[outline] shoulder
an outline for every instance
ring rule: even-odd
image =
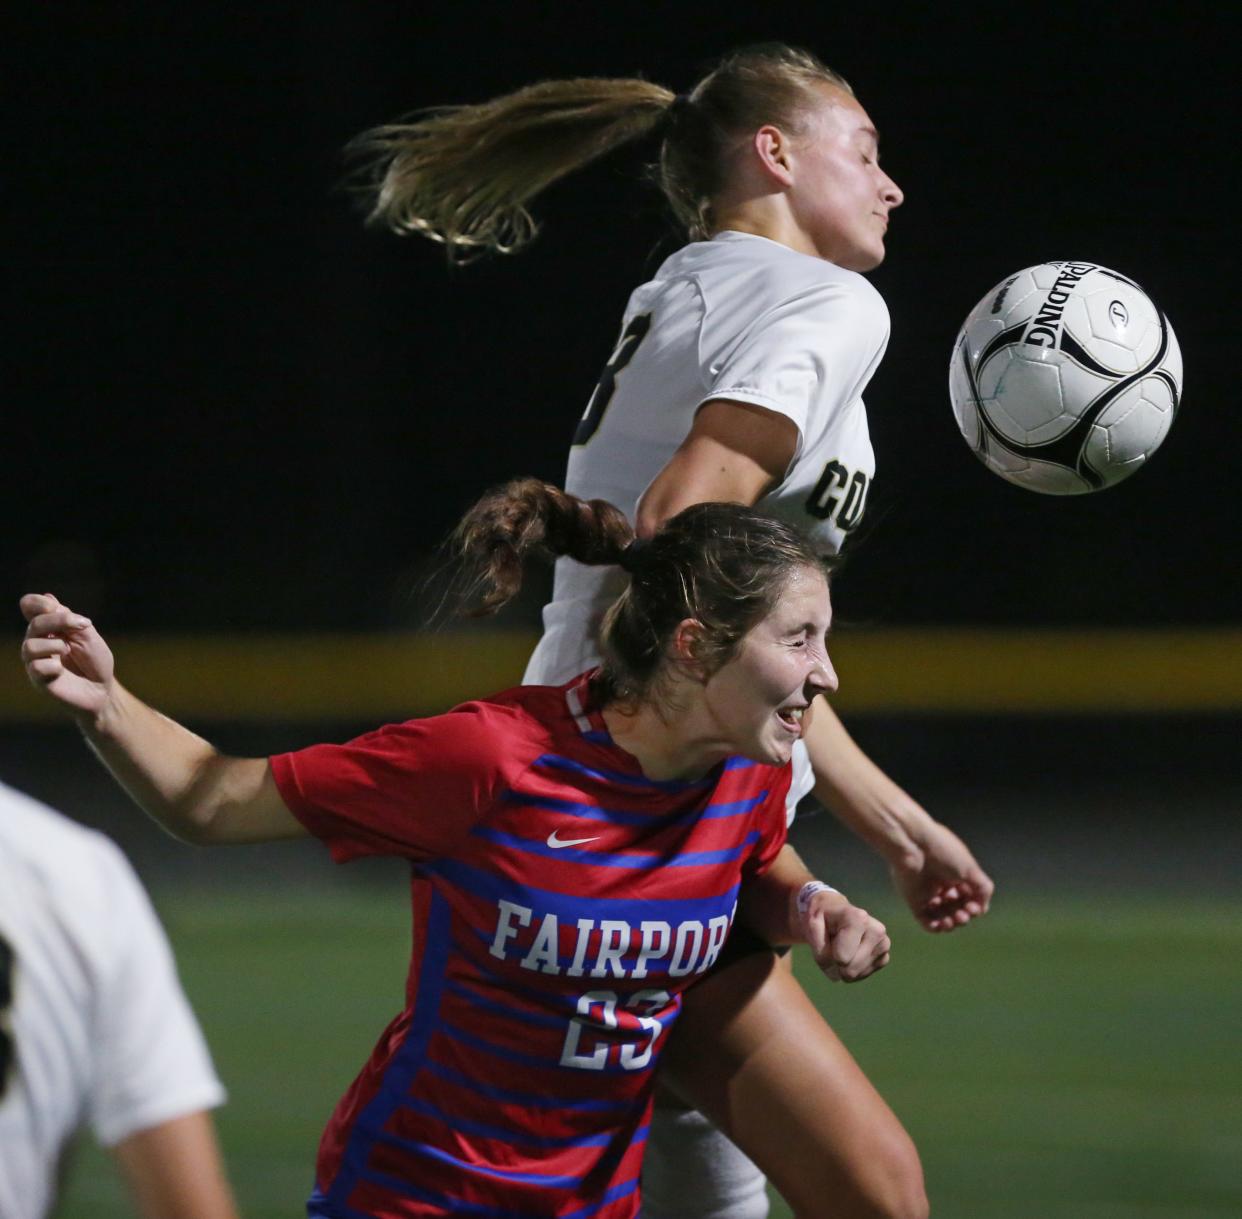
[[[729,232],[699,246],[709,247],[698,256],[701,288],[711,323],[727,330],[740,331],[785,319],[888,332],[888,310],[880,294],[864,276],[758,236]]]
[[[864,276],[819,258],[803,254],[773,242],[766,242],[762,260],[765,266],[766,302],[771,308],[794,304],[803,312],[828,314],[836,321],[846,318],[888,324],[888,310],[882,296]]]
[[[508,748],[538,753],[563,734],[567,727],[572,726],[572,716],[567,703],[565,687],[548,685],[519,685],[500,692],[487,698],[462,704],[450,714],[472,717],[475,722],[488,728],[496,741],[503,741]]]
[[[129,959],[144,954],[149,943],[162,943],[162,932],[147,894],[123,851],[105,835],[84,827],[14,790],[0,787],[0,903],[18,923],[9,929],[16,935],[29,937],[28,949],[57,964],[65,985],[96,988],[101,1003],[113,979],[123,972]],[[17,898],[24,907],[16,916],[10,903]]]
[[[420,753],[423,759],[446,768],[461,767],[475,769],[510,770],[539,755],[556,731],[556,723],[565,717],[563,692],[553,687],[518,686],[484,698],[464,702],[442,714],[389,725],[362,740],[386,750]]]
[[[137,886],[136,876],[121,850],[103,834],[80,825],[29,796],[0,784],[0,859],[8,869],[21,869],[30,881],[49,891],[61,891],[73,895],[72,906],[79,908],[91,899],[105,900],[109,890],[115,886]]]
[[[454,726],[442,763],[474,772],[477,780],[495,792],[518,785],[523,775],[546,754],[562,752],[570,737],[579,736],[567,703],[566,687],[532,685],[514,687],[480,700],[474,700],[457,706],[443,718]]]

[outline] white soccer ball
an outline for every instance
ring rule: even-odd
[[[1080,494],[1109,487],[1138,470],[1161,444],[1178,410],[1182,384],[1182,355],[1170,324],[1142,289],[1128,277],[1091,262],[1049,262],[1023,270],[999,283],[972,310],[958,334],[950,366],[949,391],[958,426],[970,447],[989,469],[1015,484],[1046,494]]]

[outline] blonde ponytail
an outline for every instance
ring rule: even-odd
[[[369,219],[401,233],[418,233],[445,244],[453,260],[462,261],[486,252],[511,253],[530,242],[538,228],[526,205],[548,185],[624,143],[653,131],[676,96],[669,90],[641,79],[583,79],[545,81],[481,104],[440,108],[412,117],[411,121],[381,126],[365,132],[351,143],[347,153],[363,162],[360,185],[371,201]]]
[[[418,233],[445,244],[451,260],[462,262],[489,252],[511,253],[528,244],[538,229],[526,205],[549,184],[631,140],[660,131],[662,142],[654,175],[675,216],[692,240],[710,237],[714,230],[713,201],[727,185],[739,137],[770,121],[800,135],[805,114],[823,101],[825,88],[852,92],[848,83],[809,52],[779,44],[766,44],[730,53],[686,95],[639,78],[584,78],[541,82],[481,104],[438,108],[362,133],[346,150],[361,165],[355,183],[367,199],[369,219],[402,234]]]

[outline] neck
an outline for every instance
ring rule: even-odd
[[[791,215],[783,195],[769,195],[762,194],[725,202],[713,208],[713,232],[728,230],[741,232],[766,238],[801,253],[814,257],[823,257]]]
[[[659,781],[668,780],[692,781],[701,778],[733,751],[719,736],[715,736],[701,723],[692,706],[674,707],[664,712],[649,703],[643,703],[631,710],[612,703],[602,709],[602,715],[613,742],[634,757],[646,778]]]

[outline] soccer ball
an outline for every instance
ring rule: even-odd
[[[1123,480],[1144,464],[1162,442],[1177,412],[1182,387],[1182,358],[1169,321],[1135,282],[1120,274],[1091,262],[1048,262],[1010,275],[982,298],[965,320],[954,347],[949,376],[950,397],[958,426],[970,447],[989,469],[1015,484],[1046,494],[1069,495],[1099,490]]]

